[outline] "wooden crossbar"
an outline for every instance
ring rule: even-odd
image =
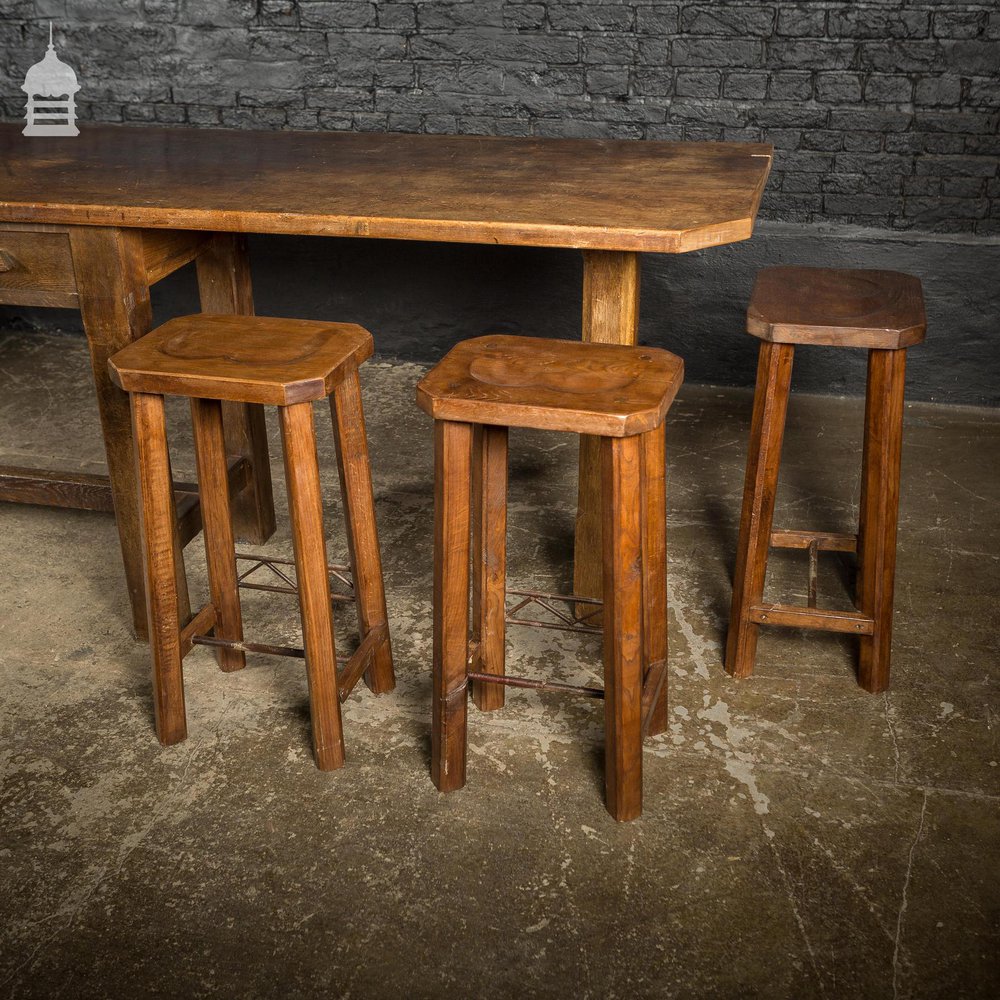
[[[211,604],[205,604],[191,619],[182,630],[180,637],[180,651],[181,659],[188,654],[201,634],[209,631],[215,626],[217,619],[216,608]]]
[[[344,667],[338,674],[338,695],[341,702],[345,701],[359,680],[371,664],[372,659],[378,648],[388,639],[388,629],[384,623],[371,629],[366,635],[358,648],[347,661]]]
[[[199,633],[212,627],[215,623],[215,611],[211,605],[206,605],[182,632],[182,650],[186,653],[194,645],[231,649],[245,652],[305,659],[305,650],[299,647],[282,646],[248,641],[236,641]],[[375,652],[388,638],[388,627],[384,624],[371,629],[356,651],[346,660],[338,659],[339,668],[337,677],[338,697],[341,702],[345,701],[370,665]]]
[[[644,739],[647,735],[653,710],[667,681],[667,664],[665,659],[654,662],[648,667],[643,686],[641,705],[642,735]]]
[[[826,532],[819,532],[804,530],[773,530],[770,536],[770,545],[776,548],[795,549],[808,550],[814,541],[818,551],[855,552],[857,548],[857,536],[850,534]]]
[[[750,606],[750,621],[757,624],[802,628],[862,635],[872,635],[874,626],[873,619],[855,611],[839,611],[827,609],[789,605],[761,603]]]

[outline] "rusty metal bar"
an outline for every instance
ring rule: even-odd
[[[236,552],[237,562],[249,562],[254,564],[239,574],[238,583],[241,589],[253,590],[294,595],[298,593],[296,581],[279,567],[295,565],[293,560],[269,557]],[[343,584],[348,589],[353,591],[353,582],[350,576],[349,567],[337,564],[332,564],[327,567],[329,576]],[[249,580],[250,575],[266,569],[285,584],[266,583]],[[354,595],[331,591],[331,603],[349,604],[354,602]]]
[[[587,621],[600,614],[604,603],[600,599],[522,590],[508,590],[508,597],[521,598],[506,610],[506,623],[542,628],[596,635],[601,634],[602,627],[594,625],[587,625]],[[555,621],[547,621],[535,618],[517,617],[518,613],[531,605],[537,605],[554,617]],[[582,616],[574,612],[566,613],[553,606],[551,602],[557,602],[571,606],[584,605],[590,606],[592,610]]]
[[[563,693],[569,693],[592,698],[605,698],[604,690],[600,688],[572,685],[556,682],[547,682],[507,675],[496,675],[469,671],[466,675],[467,679],[490,683],[496,683],[508,686]]]

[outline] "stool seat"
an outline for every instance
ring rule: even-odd
[[[683,378],[683,361],[665,350],[491,334],[459,343],[417,386],[417,404],[436,420],[531,428],[610,437],[626,437],[650,431],[661,424]]]
[[[355,368],[374,353],[371,334],[358,325],[257,316],[196,314],[173,319],[116,354],[109,368],[113,379],[125,391],[266,404],[281,406],[326,398],[347,369]]]
[[[759,273],[752,294],[747,316],[747,332],[763,340],[777,343],[808,344],[890,350],[900,349],[922,342],[925,336],[926,324],[921,282],[913,276],[894,271],[834,269],[790,266],[767,268]]]

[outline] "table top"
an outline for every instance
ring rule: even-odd
[[[85,125],[74,138],[24,137],[19,124],[0,124],[0,222],[71,224],[381,238],[673,253],[748,239],[771,164],[772,148],[765,144],[525,138],[378,133],[288,132]]]

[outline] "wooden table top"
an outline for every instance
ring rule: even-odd
[[[679,253],[749,238],[771,162],[773,148],[764,144],[692,143],[323,132],[274,132],[86,125],[75,139],[23,137],[20,124],[0,124],[0,222],[71,224],[381,238]]]

